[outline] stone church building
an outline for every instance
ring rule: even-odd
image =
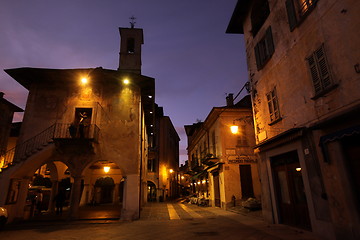
[[[43,197],[48,199],[48,211],[53,211],[55,207],[52,199],[60,192],[64,193],[69,206],[69,216],[75,220],[79,215],[80,205],[105,203],[121,207],[121,219],[130,220],[139,218],[140,210],[146,199],[146,175],[148,148],[152,139],[152,129],[154,121],[155,79],[141,75],[141,47],[143,43],[143,30],[133,27],[131,28],[119,28],[121,37],[119,66],[118,70],[103,69],[103,67],[83,69],[59,69],[25,68],[8,69],[4,71],[29,91],[22,125],[16,147],[2,156],[3,166],[0,175],[0,206],[6,206],[11,221],[28,218],[30,214],[31,188],[36,194],[33,181],[43,181]],[[50,182],[45,182],[45,176]]]

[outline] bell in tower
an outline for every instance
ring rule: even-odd
[[[120,53],[119,66],[118,70],[141,74],[141,45],[144,43],[143,38],[143,30],[135,27],[134,17],[131,17],[131,28],[119,28],[120,36],[121,40],[120,45]]]

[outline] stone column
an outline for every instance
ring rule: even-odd
[[[23,219],[24,217],[26,200],[29,186],[30,178],[28,177],[24,177],[20,182],[19,190],[16,203],[16,209],[15,218]]]
[[[48,212],[53,213],[55,212],[55,200],[54,202],[55,197],[58,192],[58,181],[56,180],[52,180],[52,187],[49,201]]]
[[[140,180],[139,175],[135,174],[131,174],[133,175],[127,175],[124,186],[124,196],[121,217],[122,220],[134,220],[139,218],[140,208],[139,210],[140,190]]]
[[[116,182],[113,192],[113,204],[115,205],[119,205],[119,185],[121,184],[117,183]]]
[[[79,208],[80,202],[81,184],[82,176],[75,176],[74,178],[74,182],[72,186],[70,202],[70,206],[69,217],[75,219],[79,217]]]
[[[80,206],[83,206],[89,203],[90,201],[90,188],[89,183],[85,183],[87,184],[84,184],[84,188],[82,194],[80,202]]]

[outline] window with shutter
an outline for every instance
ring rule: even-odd
[[[268,93],[267,94],[268,110],[269,108],[270,119],[271,123],[277,122],[277,121],[281,119],[279,108],[277,95],[276,92],[276,88],[273,89],[273,90]]]
[[[253,36],[257,36],[256,35],[266,20],[270,13],[270,9],[269,7],[268,0],[255,0],[252,8],[251,15],[251,20],[252,28],[251,33],[252,31]]]
[[[269,26],[269,27],[266,31],[264,36],[256,45],[254,49],[255,54],[255,58],[258,70],[262,69],[266,63],[271,57],[274,52],[275,49],[272,34],[271,26]]]
[[[290,31],[293,31],[309,14],[314,8],[318,0],[286,0],[285,3],[286,8],[288,17],[288,21],[290,29]]]
[[[290,31],[293,31],[297,24],[297,19],[296,12],[293,0],[288,0],[285,2],[287,11],[288,19],[289,23]]]
[[[315,93],[315,95],[321,94],[323,92],[334,86],[331,77],[325,53],[324,45],[323,44],[320,48],[313,52],[313,54],[307,58],[310,73],[314,87]]]

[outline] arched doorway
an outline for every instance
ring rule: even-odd
[[[113,202],[113,194],[115,185],[114,180],[110,177],[100,177],[102,178],[98,178],[95,183],[95,201],[100,204],[111,203]]]
[[[147,198],[148,202],[156,202],[156,196],[157,198],[156,191],[156,186],[153,182],[149,181],[147,183]]]

